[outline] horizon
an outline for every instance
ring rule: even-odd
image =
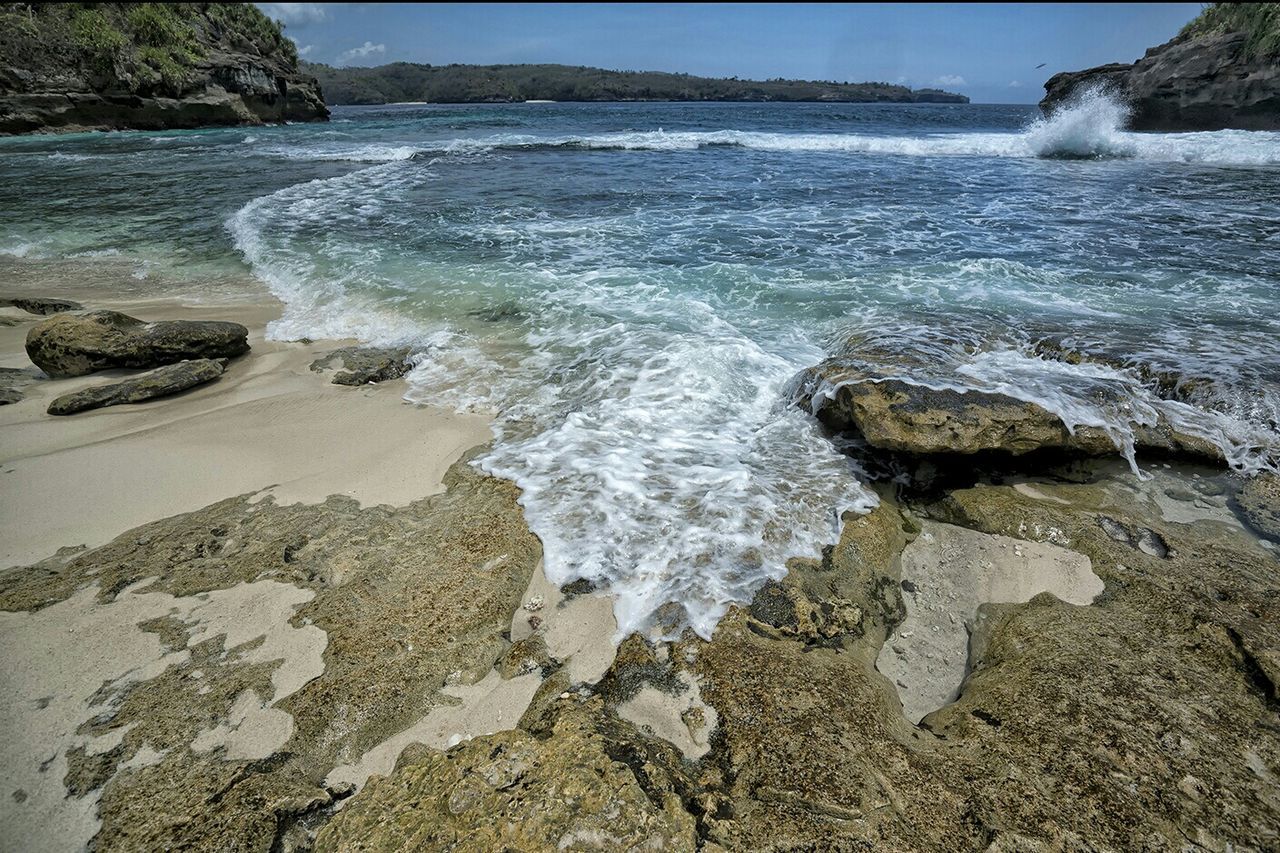
[[[550,64],[611,70],[687,74],[698,77],[889,83],[917,90],[932,88],[967,95],[973,103],[1034,104],[1042,98],[1044,82],[1055,73],[1138,59],[1148,48],[1165,42],[1202,10],[1199,3],[1135,4],[841,4],[456,4],[258,3],[260,9],[283,24],[302,60],[337,67],[374,67],[396,63],[488,65]]]

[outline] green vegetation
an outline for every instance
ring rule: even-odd
[[[436,65],[397,63],[371,68],[335,68],[325,65],[303,63],[303,72],[317,76],[329,104],[379,104],[409,101],[444,103],[517,102],[527,100],[584,101],[819,101],[842,102],[968,102],[966,97],[930,89],[912,90],[904,86],[882,83],[844,83],[831,81],[753,80],[706,78],[674,73],[621,71],[559,65]]]
[[[1183,28],[1180,35],[1190,37],[1216,33],[1243,32],[1247,35],[1246,52],[1253,57],[1280,57],[1280,3],[1213,3],[1207,5],[1200,15]]]
[[[296,46],[282,33],[280,24],[272,21],[251,3],[4,3],[0,5],[0,66],[25,70],[41,77],[86,73],[101,86],[119,86],[132,93],[178,96],[195,79],[197,67],[214,50],[244,53],[271,59],[286,71],[297,70]],[[19,82],[0,75],[0,91],[18,88]]]

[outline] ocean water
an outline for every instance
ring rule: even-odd
[[[1092,96],[1047,122],[1025,106],[766,104],[568,104],[338,108],[331,124],[155,133],[84,134],[0,140],[0,254],[133,264],[139,278],[198,292],[252,276],[284,301],[286,312],[268,331],[277,339],[351,337],[414,348],[407,400],[493,413],[496,442],[477,464],[520,485],[528,521],[545,544],[547,573],[555,583],[590,577],[616,596],[621,635],[676,612],[706,636],[731,602],[743,601],[791,555],[812,555],[835,537],[839,511],[875,505],[862,473],[788,397],[797,372],[831,354],[888,353],[902,379],[938,386],[993,389],[1038,402],[1075,424],[1102,426],[1127,450],[1133,426],[1162,416],[1221,445],[1242,475],[1275,468],[1280,457],[1280,133],[1125,133],[1124,109]],[[1187,403],[1159,399],[1137,371],[1041,359],[1033,345],[1042,338],[1212,383]]]

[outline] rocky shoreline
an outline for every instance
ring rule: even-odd
[[[943,474],[875,485],[881,502],[869,515],[844,514],[837,542],[817,558],[792,558],[785,575],[730,611],[707,642],[686,631],[673,643],[633,634],[614,649],[608,591],[550,586],[540,571],[541,545],[524,522],[515,485],[480,474],[463,455],[478,433],[441,456],[440,488],[343,496],[324,480],[302,502],[266,480],[236,482],[87,543],[47,533],[42,559],[0,572],[0,638],[10,689],[0,703],[9,785],[0,795],[0,823],[28,849],[493,850],[497,849],[850,850],[1271,849],[1280,844],[1280,555],[1275,476],[1242,480],[1195,447],[1156,446],[1165,459],[1140,481],[1110,449],[1013,400],[937,392],[847,373],[847,363],[816,366],[798,399],[838,430]],[[408,409],[408,433],[438,434],[446,422],[399,404],[394,379],[409,367],[402,352],[369,352],[332,342],[269,344],[260,337],[261,316],[203,310],[245,321],[248,352],[230,357],[223,375],[182,395],[58,419],[43,413],[48,401],[82,379],[46,379],[8,351],[0,364],[27,377],[27,398],[0,409],[5,477],[51,476],[66,449],[38,450],[51,431],[121,429],[82,435],[103,468],[131,436],[171,420],[189,430],[231,405],[252,437],[254,377],[291,382],[282,406],[262,415],[275,432],[303,429],[328,399],[355,414],[349,423],[332,419],[338,459]],[[5,308],[7,342],[95,314],[24,315]],[[31,521],[30,490],[4,506],[5,535]],[[176,309],[98,303],[141,317],[172,318]],[[144,455],[151,472],[154,489],[173,476]],[[234,452],[247,453],[253,439],[223,438]],[[81,505],[63,485],[64,512]],[[818,387],[840,390],[814,406]]]
[[[1164,44],[1148,49],[1144,56],[1133,63],[1112,63],[1079,71],[1058,72],[1044,84],[1045,94],[1039,105],[1047,115],[1089,92],[1104,92],[1118,97],[1131,107],[1130,127],[1143,131],[1210,131],[1226,129],[1280,130],[1280,63],[1275,56],[1254,52],[1251,34],[1237,29],[1227,31],[1185,32]],[[1209,4],[1213,6],[1230,6],[1235,4]]]

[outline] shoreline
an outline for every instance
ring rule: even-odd
[[[1054,838],[1113,846],[1136,825],[1160,839],[1166,826],[1258,841],[1267,829],[1221,821],[1268,816],[1280,749],[1256,731],[1276,723],[1273,697],[1280,675],[1272,588],[1278,549],[1242,525],[1229,472],[1186,462],[1160,463],[1140,482],[1120,458],[1081,459],[944,485],[933,493],[877,487],[881,505],[865,515],[843,514],[837,541],[818,558],[793,557],[785,575],[729,609],[708,641],[687,630],[674,640],[632,634],[614,646],[613,598],[584,582],[552,586],[511,482],[484,475],[469,460],[489,439],[488,419],[405,403],[399,381],[344,388],[310,365],[350,341],[268,342],[262,336],[279,303],[251,292],[198,301],[174,295],[28,286],[13,294],[69,297],[147,319],[234,319],[249,327],[252,347],[215,382],[171,397],[58,418],[43,414],[51,396],[134,372],[29,382],[25,399],[1,408],[0,532],[14,567],[0,569],[0,653],[9,661],[0,708],[0,759],[11,771],[0,797],[0,840],[34,850],[236,846],[248,849],[436,848],[466,837],[475,849],[589,848],[592,839],[684,849],[745,849],[824,836],[852,844],[888,838],[914,848],[976,849],[1037,830],[1004,795],[1012,778],[1037,788],[1097,777],[1186,796],[1157,810],[1101,787],[1084,789],[1085,806],[1053,806]],[[30,369],[20,342],[40,317],[0,308],[0,367]],[[1116,743],[1115,758],[1075,751],[1075,743]],[[1214,742],[1194,720],[1208,701]],[[970,826],[976,803],[996,811]]]
[[[22,387],[26,398],[0,408],[0,442],[6,487],[0,495],[0,599],[0,644],[11,663],[5,678],[13,694],[0,707],[14,789],[0,797],[0,820],[9,825],[4,836],[35,849],[59,849],[65,837],[87,843],[113,824],[109,779],[159,763],[174,750],[145,740],[89,797],[59,793],[83,760],[127,746],[120,738],[136,723],[104,736],[82,734],[104,710],[97,695],[111,683],[116,707],[137,689],[164,692],[157,684],[192,656],[182,643],[154,646],[140,624],[159,617],[188,623],[190,650],[205,637],[224,633],[226,649],[260,647],[271,651],[239,654],[245,660],[281,658],[271,678],[275,695],[243,689],[189,740],[192,756],[211,751],[225,761],[268,758],[296,734],[297,717],[277,707],[336,666],[330,631],[296,621],[324,590],[310,583],[281,583],[270,569],[252,579],[213,576],[192,585],[163,570],[109,591],[102,576],[114,550],[149,545],[151,527],[175,525],[198,537],[187,520],[226,507],[240,524],[269,512],[403,517],[407,535],[432,540],[444,533],[437,524],[412,520],[437,502],[455,499],[465,512],[487,513],[491,497],[445,494],[461,478],[489,480],[470,470],[466,457],[491,439],[488,418],[404,402],[398,380],[352,388],[328,383],[334,369],[313,370],[312,361],[353,341],[276,342],[264,340],[265,324],[279,315],[280,304],[269,296],[237,296],[209,305],[172,295],[113,298],[98,291],[57,292],[83,300],[86,309],[108,308],[145,319],[215,319],[236,321],[250,328],[251,352],[232,361],[218,381],[157,400],[56,418],[44,414],[51,398],[75,388],[104,384],[140,371],[110,370],[71,379],[38,379]],[[343,792],[358,790],[371,773],[389,774],[403,748],[417,742],[440,748],[516,726],[545,678],[522,662],[501,674],[493,666],[493,640],[486,640],[461,671],[445,672],[441,691],[424,684],[417,714],[411,708],[358,753],[335,754],[327,785]],[[576,680],[596,682],[614,660],[612,599],[586,595],[569,602],[545,579],[539,558],[517,586],[503,585],[519,595],[484,630],[527,642],[534,634]],[[22,349],[26,331],[44,317],[0,308],[0,366],[37,374]],[[32,593],[47,606],[14,605],[12,596],[82,563],[74,595]],[[514,538],[537,544],[512,502],[505,511]],[[100,649],[89,657],[68,632],[75,638],[92,636]],[[33,695],[51,687],[57,695],[43,708]],[[14,296],[47,294],[49,288],[16,288]],[[483,563],[481,571],[509,561],[505,552]],[[466,556],[456,545],[441,554],[447,560]],[[492,480],[507,495],[515,487]]]

